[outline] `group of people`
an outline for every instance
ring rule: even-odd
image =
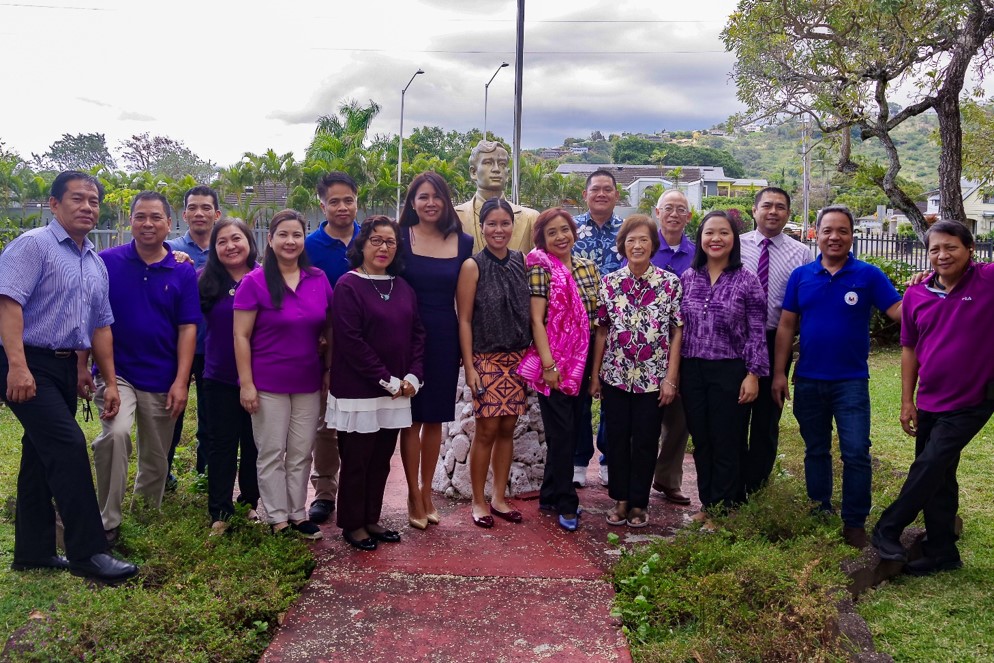
[[[547,451],[538,507],[570,532],[580,527],[579,497],[594,450],[592,398],[600,399],[600,476],[615,504],[607,523],[638,528],[648,524],[651,488],[678,505],[691,503],[681,484],[687,437],[693,436],[701,521],[733,508],[765,485],[774,467],[795,336],[800,332],[794,411],[806,444],[805,473],[809,498],[821,509],[832,511],[831,420],[836,422],[843,464],[841,516],[845,541],[862,548],[870,502],[869,321],[873,306],[903,323],[903,425],[918,438],[917,457],[902,495],[883,515],[872,540],[885,558],[901,559],[900,532],[924,509],[929,536],[926,560],[907,565],[915,573],[955,568],[956,466],[960,451],[992,414],[994,375],[990,362],[963,362],[974,342],[951,330],[977,335],[991,314],[990,267],[972,262],[972,236],[958,223],[938,222],[926,237],[936,273],[901,299],[882,271],[851,256],[854,219],[844,206],[825,207],[815,223],[819,256],[782,232],[790,213],[790,195],[774,186],[761,190],[754,199],[756,230],[743,233],[736,216],[717,210],[703,216],[693,241],[684,232],[692,211],[683,192],[665,191],[650,216],[617,217],[618,186],[610,170],[589,175],[583,195],[589,211],[576,217],[558,207],[538,213],[504,201],[508,151],[501,145],[481,140],[469,160],[479,188],[474,199],[455,208],[443,177],[428,171],[412,180],[399,220],[375,215],[357,223],[357,185],[346,173],[328,172],[316,185],[324,220],[311,234],[301,213],[284,209],[272,218],[261,259],[251,230],[240,220],[222,218],[217,194],[207,186],[193,187],[183,199],[188,233],[166,245],[172,223],[169,203],[157,192],[140,192],[131,203],[132,242],[95,254],[86,234],[96,225],[102,193],[98,180],[79,172],[60,173],[51,187],[52,224],[25,233],[0,255],[0,367],[7,402],[25,428],[18,492],[14,568],[59,568],[111,582],[135,575],[137,568],[106,553],[117,539],[124,506],[133,423],[137,423],[138,470],[134,498],[157,508],[168,485],[175,434],[193,376],[198,392],[198,469],[207,470],[211,535],[223,534],[234,511],[234,486],[251,519],[261,501],[272,532],[318,539],[333,511],[347,543],[367,552],[401,537],[381,522],[384,489],[398,441],[408,487],[408,524],[422,530],[441,520],[431,498],[443,423],[453,420],[459,370],[471,394],[476,424],[469,456],[473,523],[484,529],[525,517],[506,499],[515,425],[527,408],[527,389],[537,391]],[[82,432],[74,420],[77,392],[99,406],[102,431],[93,442],[95,491]],[[55,553],[53,499],[65,523],[67,560]],[[309,477],[316,499],[305,505]]]

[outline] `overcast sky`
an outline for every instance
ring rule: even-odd
[[[343,99],[374,100],[383,106],[372,133],[395,133],[399,130],[400,90],[419,67],[426,71],[408,89],[405,107],[405,136],[416,126],[431,125],[462,131],[483,126],[484,85],[503,60],[510,63],[490,85],[488,129],[512,140],[516,0],[342,0],[267,2],[259,0],[178,0],[155,3],[137,0],[0,0],[0,90],[0,139],[23,156],[42,152],[63,133],[105,132],[113,152],[121,139],[145,131],[182,140],[195,152],[224,166],[239,160],[244,151],[292,151],[301,158],[320,114],[332,113]],[[709,127],[741,109],[729,78],[733,62],[718,38],[735,0],[611,0],[528,0],[526,8],[522,144],[526,148],[558,145],[567,136],[586,137],[591,132],[651,131]]]

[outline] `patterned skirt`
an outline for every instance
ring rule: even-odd
[[[484,392],[482,396],[473,395],[474,416],[478,418],[485,418],[525,414],[527,408],[525,383],[515,372],[524,352],[473,353],[473,365],[481,380]]]

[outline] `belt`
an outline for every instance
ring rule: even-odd
[[[59,359],[67,359],[71,357],[75,358],[76,354],[76,349],[55,349],[24,345],[24,352],[40,355],[54,356]]]

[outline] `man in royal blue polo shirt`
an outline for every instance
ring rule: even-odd
[[[209,254],[210,238],[215,222],[221,217],[218,194],[208,186],[198,185],[188,190],[184,196],[184,207],[182,216],[189,228],[183,236],[165,242],[174,250],[181,251],[189,255],[197,272],[205,266]],[[191,373],[195,386],[197,401],[197,423],[196,436],[197,444],[196,471],[201,474],[206,472],[209,451],[206,420],[207,412],[202,403],[200,387],[203,381],[204,359],[204,341],[206,326],[201,319],[197,332],[197,338]],[[169,477],[167,481],[167,489],[176,485],[172,472],[172,466],[176,448],[181,439],[185,409],[176,420],[168,458],[169,468]]]
[[[312,264],[324,271],[333,288],[339,278],[351,269],[346,254],[359,230],[359,225],[356,221],[357,205],[357,186],[354,180],[345,172],[333,171],[324,175],[317,184],[317,193],[325,219],[316,230],[305,238],[305,251]],[[322,397],[317,432],[314,445],[311,481],[315,491],[315,497],[308,512],[308,518],[315,523],[326,522],[334,509],[338,486],[338,473],[340,465],[336,431],[325,426],[326,393]]]
[[[867,545],[865,522],[871,503],[870,414],[868,356],[870,347],[869,326],[873,306],[898,323],[901,318],[901,298],[882,270],[852,257],[854,218],[846,206],[836,205],[823,208],[815,224],[820,255],[817,260],[794,270],[788,281],[776,338],[773,396],[779,408],[789,396],[786,368],[798,327],[800,331],[800,358],[794,372],[796,376],[794,414],[805,442],[805,475],[808,497],[826,511],[831,511],[833,477],[831,450],[833,417],[836,423],[843,466],[841,514],[845,542],[860,549]]]
[[[663,192],[657,202],[655,213],[659,228],[660,248],[650,260],[653,264],[674,274],[678,277],[689,268],[694,254],[695,245],[684,233],[691,216],[690,204],[685,195],[676,188]],[[689,434],[685,419],[682,401],[678,395],[671,404],[664,408],[661,432],[660,447],[653,479],[653,488],[662,493],[666,500],[681,505],[690,505],[691,498],[682,492],[683,464]]]
[[[113,314],[114,359],[121,402],[119,414],[112,420],[102,420],[103,430],[92,444],[97,483],[97,495],[107,539],[113,544],[117,539],[128,475],[132,424],[137,420],[138,464],[134,493],[156,508],[160,505],[168,473],[168,453],[175,421],[186,406],[190,371],[195,347],[197,325],[201,318],[196,273],[192,265],[176,263],[169,246],[164,243],[171,225],[169,204],[160,193],[145,191],[135,197],[131,205],[132,242],[100,252],[110,278],[109,298]],[[96,403],[103,409],[107,385],[99,376],[96,385]]]

